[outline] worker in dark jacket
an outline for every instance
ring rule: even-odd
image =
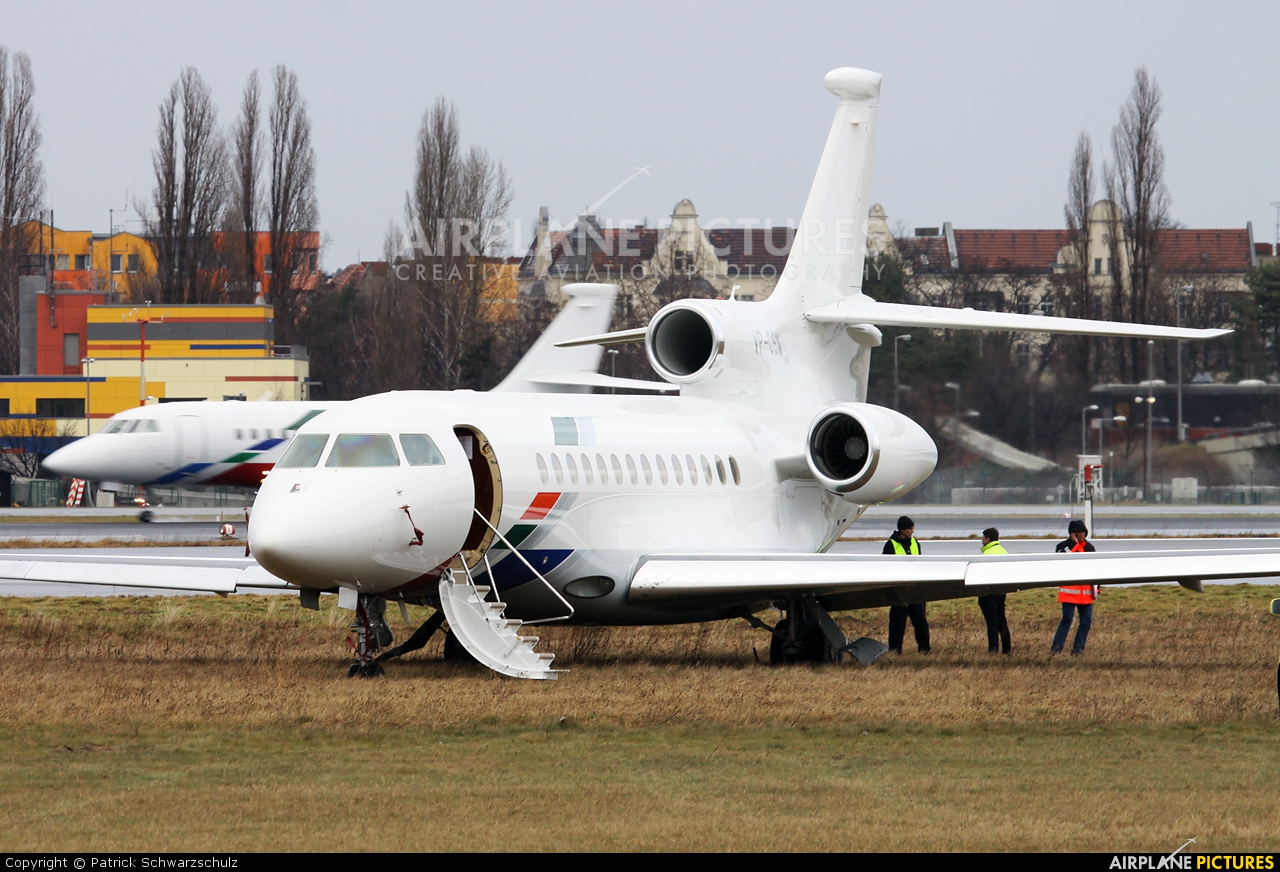
[[[998,644],[1002,644],[1003,654],[1011,654],[1011,637],[1005,613],[1006,595],[1002,593],[978,597],[978,603],[983,615],[987,629],[989,653],[994,655],[998,650]],[[999,530],[991,526],[982,532],[982,555],[1004,555],[1008,553],[999,542]]]
[[[1075,614],[1079,611],[1079,622],[1074,639],[1071,653],[1075,655],[1083,653],[1092,622],[1093,604],[1097,597],[1098,589],[1097,585],[1070,585],[1058,587],[1058,600],[1062,607],[1062,618],[1052,641],[1051,654],[1061,654]],[[1068,529],[1068,538],[1057,545],[1055,551],[1059,553],[1081,553],[1096,552],[1095,547],[1087,541],[1088,529],[1082,520],[1071,520]]]
[[[908,605],[895,605],[890,607],[889,616],[889,632],[888,647],[890,651],[901,654],[907,619],[911,620],[919,652],[923,654],[931,650],[925,603],[915,603]],[[889,538],[884,547],[882,554],[906,556],[920,554],[920,545],[914,537],[914,521],[905,515],[898,519],[896,532]]]

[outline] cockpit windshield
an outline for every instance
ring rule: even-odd
[[[329,438],[329,434],[319,434],[311,433],[296,436],[276,465],[281,468],[313,468],[317,465]]]
[[[400,465],[400,460],[391,436],[386,434],[340,434],[336,438],[325,465],[329,467],[395,467]]]
[[[407,461],[410,466],[418,466],[441,465],[445,463],[444,457],[431,437],[425,434],[401,434],[400,441]]]
[[[114,418],[99,432],[103,434],[144,433],[155,433],[160,432],[157,420],[151,419],[124,418]]]

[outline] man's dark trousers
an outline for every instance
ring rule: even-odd
[[[913,626],[916,642],[919,650],[923,653],[930,651],[929,630],[926,615],[925,603],[917,603],[905,606],[891,605],[889,615],[889,633],[888,646],[891,651],[900,652],[902,647],[908,616]]]
[[[989,653],[995,653],[998,649],[998,642],[1003,644],[1003,653],[1008,654],[1011,650],[1011,637],[1005,613],[1005,593],[978,597],[978,603],[986,623],[988,637]]]

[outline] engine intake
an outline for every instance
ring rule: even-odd
[[[846,403],[824,409],[810,425],[806,440],[806,459],[815,478],[824,488],[853,502],[864,503],[880,502],[900,496],[921,483],[935,468],[937,457],[936,446],[928,435],[916,422],[894,411],[870,404]]]
[[[663,308],[651,321],[646,337],[646,352],[655,371],[667,381],[679,384],[701,381],[712,373],[718,360],[723,353],[725,343],[718,317],[714,313],[705,310],[694,301],[678,301]]]

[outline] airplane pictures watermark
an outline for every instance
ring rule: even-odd
[[[1192,837],[1168,855],[1146,854],[1112,854],[1108,870],[1182,870],[1212,870],[1216,872],[1234,872],[1238,870],[1261,870],[1265,872],[1276,869],[1274,854],[1262,853],[1218,853],[1186,854],[1181,852],[1197,841]]]

